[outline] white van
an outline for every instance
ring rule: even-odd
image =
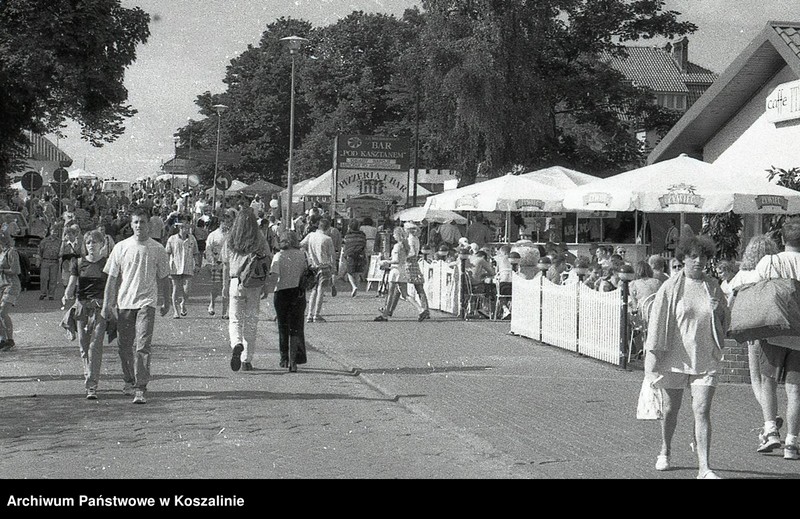
[[[130,198],[131,192],[131,182],[127,181],[119,180],[104,180],[102,191],[105,193],[112,192],[116,192],[118,196],[124,193],[126,197]]]

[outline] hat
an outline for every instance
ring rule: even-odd
[[[407,230],[415,229],[419,229],[419,227],[415,222],[411,221],[408,221],[404,223],[404,228]]]

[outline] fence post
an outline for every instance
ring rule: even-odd
[[[626,264],[620,267],[618,272],[618,276],[621,282],[622,299],[621,310],[620,353],[620,367],[627,370],[628,330],[628,311],[629,289],[629,282],[633,280],[635,276],[633,270],[632,266]]]
[[[537,266],[540,271],[539,277],[540,279],[540,286],[539,295],[540,299],[539,310],[539,340],[542,340],[543,332],[543,281],[547,272],[552,265],[551,258],[544,256],[538,260]]]

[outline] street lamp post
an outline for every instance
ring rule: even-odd
[[[291,58],[291,82],[290,105],[290,122],[289,145],[289,156],[287,174],[287,204],[286,213],[281,225],[282,229],[291,229],[293,226],[292,218],[293,174],[293,152],[294,130],[295,66],[295,56],[302,47],[303,43],[309,41],[305,38],[294,36],[281,38],[281,41],[287,42]]]
[[[186,173],[186,189],[188,192],[189,186],[189,176],[192,170],[192,145],[193,131],[192,124],[193,122],[191,118],[188,118],[189,134],[189,151],[187,165],[185,173]]]
[[[177,166],[177,146],[180,141],[180,137],[177,135],[173,135],[174,149],[174,154],[172,170],[172,177],[171,188],[175,190],[175,170]]]
[[[216,204],[217,182],[220,140],[220,133],[221,115],[228,107],[222,104],[219,104],[211,106],[216,112],[218,116],[217,133],[215,160],[214,176],[213,180],[214,184],[213,188],[212,205],[212,213],[216,211]]]

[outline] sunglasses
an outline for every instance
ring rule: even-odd
[[[681,263],[673,263],[671,266],[672,270],[677,269],[683,268],[683,264]]]

